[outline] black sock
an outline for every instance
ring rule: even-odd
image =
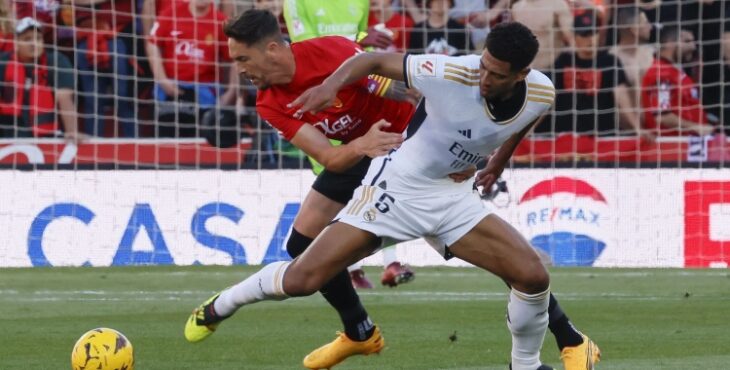
[[[346,270],[339,273],[319,290],[332,307],[336,309],[343,323],[345,333],[351,340],[358,341],[364,341],[370,338],[374,332],[374,326],[370,320],[366,311],[362,305],[350,279],[349,273]],[[287,244],[287,251],[293,258],[303,253],[313,240],[313,239],[303,235],[293,228]]]
[[[548,311],[549,317],[549,328],[555,337],[558,346],[561,351],[565,347],[576,346],[583,343],[583,338],[581,334],[573,325],[567,316],[562,310],[553,294],[551,292]]]
[[[202,320],[200,317],[196,318],[197,325],[203,324],[208,325],[216,323],[221,321],[231,316],[222,316],[216,313],[214,308],[214,304],[217,299],[217,297],[212,301],[203,307],[203,315]]]

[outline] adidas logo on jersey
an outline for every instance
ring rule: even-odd
[[[468,130],[458,130],[459,133],[463,136],[469,139],[471,139],[471,129],[466,129]]]

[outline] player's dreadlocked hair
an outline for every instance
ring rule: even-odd
[[[501,61],[510,63],[511,71],[514,72],[520,71],[529,66],[535,57],[539,48],[539,42],[533,33],[524,25],[518,22],[508,22],[499,24],[490,31],[486,40],[486,48],[493,57]]]
[[[255,44],[262,40],[271,38],[277,41],[283,42],[277,18],[271,12],[267,10],[249,9],[233,19],[228,21],[224,27],[224,34],[228,37],[250,46]]]

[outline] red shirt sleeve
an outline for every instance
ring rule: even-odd
[[[260,117],[267,121],[271,126],[278,130],[280,134],[288,141],[292,139],[305,123],[305,122],[292,118],[277,110],[273,109],[265,104],[257,104],[257,111]]]

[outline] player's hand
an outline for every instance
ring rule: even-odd
[[[696,133],[701,136],[710,135],[714,134],[715,128],[713,125],[703,125],[697,124],[692,127],[692,130],[696,132]]]
[[[175,82],[169,79],[167,79],[160,81],[159,84],[162,89],[168,96],[172,97],[176,97],[183,94],[182,90],[179,88]]]
[[[382,119],[373,125],[365,135],[353,141],[352,143],[357,145],[360,153],[369,157],[373,158],[387,154],[393,149],[398,148],[404,140],[401,134],[383,131],[392,125],[388,122]]]
[[[65,132],[64,135],[64,139],[69,142],[76,143],[81,143],[89,139],[89,135],[86,134],[81,132],[75,131],[71,132]]]
[[[337,90],[323,82],[322,84],[308,89],[293,101],[287,105],[288,108],[299,107],[296,113],[297,117],[305,112],[307,112],[314,114],[331,106],[334,105],[336,97]]]
[[[487,192],[491,189],[495,182],[499,179],[501,175],[504,170],[504,164],[497,164],[490,160],[487,165],[485,169],[477,173],[475,182],[477,187],[482,187],[482,193]]]
[[[449,174],[448,177],[452,179],[453,181],[457,183],[461,183],[473,177],[476,171],[476,166],[473,165],[462,171],[454,173]]]
[[[467,19],[468,24],[476,28],[484,28],[489,26],[489,14],[486,12],[480,12],[476,13],[471,13]]]
[[[383,32],[378,31],[373,25],[367,31],[367,36],[357,43],[364,48],[369,47],[373,47],[377,48],[384,49],[388,48],[393,43],[393,39],[387,34]]]
[[[637,133],[640,138],[640,139],[643,144],[654,144],[656,141],[656,136],[652,131],[648,130],[641,130]]]

